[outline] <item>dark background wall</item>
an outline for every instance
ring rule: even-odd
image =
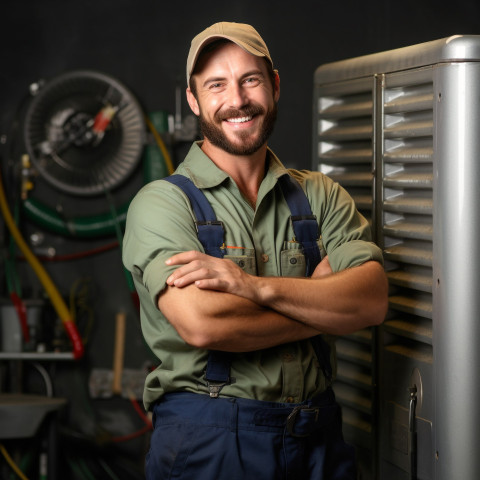
[[[127,86],[134,93],[146,112],[161,110],[175,113],[175,88],[180,85],[183,93],[185,86],[185,64],[191,38],[212,23],[225,20],[250,23],[260,32],[267,44],[281,79],[281,97],[278,123],[270,144],[286,166],[308,169],[311,165],[313,76],[316,68],[324,63],[415,44],[458,34],[480,34],[480,1],[462,0],[448,3],[426,0],[403,0],[270,1],[251,0],[220,2],[141,0],[4,0],[1,5],[0,50],[0,147],[3,171],[19,160],[20,146],[11,146],[17,112],[28,96],[29,85],[42,79],[48,80],[68,70],[93,69],[111,75]],[[80,438],[83,448],[98,448],[98,434],[105,429],[116,435],[125,434],[141,427],[142,423],[123,399],[96,400],[94,407],[85,407],[89,400],[86,391],[91,370],[111,369],[116,312],[127,312],[127,342],[125,350],[125,367],[140,370],[149,362],[154,362],[145,348],[139,329],[138,316],[130,298],[117,248],[96,256],[77,261],[46,263],[45,266],[65,297],[78,280],[88,284],[88,301],[95,318],[85,358],[79,363],[45,364],[53,377],[56,395],[68,397],[70,416],[64,421],[76,434],[66,438]],[[46,203],[63,204],[66,212],[74,216],[108,210],[106,199],[96,197],[90,200],[61,195],[39,182],[37,186]],[[57,254],[67,254],[102,246],[114,239],[80,240],[42,232],[45,236],[42,247],[55,247]],[[19,260],[19,268],[26,297],[42,297],[41,288],[28,267]],[[113,454],[132,453],[137,470],[141,472],[146,443],[138,438],[136,443],[124,443]],[[137,174],[128,184],[112,194],[121,204],[129,199],[142,184]],[[2,255],[7,252],[8,234],[0,220],[0,248]],[[0,361],[0,390],[11,387],[12,383]],[[40,229],[24,221],[21,226],[26,237]],[[7,296],[5,280],[0,277],[0,299]],[[174,163],[181,161],[184,149],[175,149]],[[26,390],[43,393],[43,386],[28,385]],[[183,114],[189,113],[184,101]],[[0,273],[4,266],[0,256]],[[102,456],[107,454],[102,443]]]
[[[2,3],[2,26],[0,32],[0,132],[6,131],[18,104],[27,91],[28,85],[41,78],[47,79],[69,69],[92,68],[113,75],[132,89],[147,111],[160,110],[175,111],[174,94],[177,83],[185,88],[185,63],[191,38],[213,22],[225,20],[252,23],[264,37],[281,77],[280,117],[271,144],[285,164],[309,167],[311,160],[311,115],[313,72],[319,65],[328,62],[409,45],[457,34],[479,34],[480,3],[475,0],[462,0],[451,3],[428,0],[394,0],[276,1],[249,0],[222,2],[200,1],[122,0],[7,0]]]

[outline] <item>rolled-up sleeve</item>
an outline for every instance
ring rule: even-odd
[[[168,267],[164,262],[171,256],[184,251],[193,250],[204,251],[198,240],[189,201],[180,189],[164,181],[160,180],[151,183],[140,190],[133,200],[128,210],[126,227],[123,244],[123,261],[125,266],[132,274],[139,295],[144,297],[148,291],[152,304],[157,305],[158,296],[165,287],[167,278],[176,267]]]
[[[381,249],[372,241],[370,225],[366,219],[359,213],[351,196],[340,185],[324,175],[319,173],[313,177],[316,184],[315,194],[308,195],[319,220],[322,241],[329,258],[329,262],[333,271],[338,271],[357,266],[372,260],[383,264],[383,257]]]

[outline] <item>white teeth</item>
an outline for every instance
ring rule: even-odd
[[[247,116],[249,117],[233,118],[227,119],[228,122],[237,123],[243,123],[249,121],[254,117],[250,116]]]

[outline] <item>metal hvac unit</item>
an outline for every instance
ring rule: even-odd
[[[384,325],[337,339],[338,378],[334,389],[342,405],[346,438],[357,446],[363,478],[395,479],[477,480],[480,476],[480,457],[476,443],[480,429],[480,349],[477,345],[480,341],[480,165],[480,36],[458,36],[324,65],[315,71],[313,169],[322,171],[336,180],[351,193],[359,209],[371,222],[375,240],[383,249],[390,290],[390,307]]]

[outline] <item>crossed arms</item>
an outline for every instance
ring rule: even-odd
[[[361,265],[333,274],[326,256],[319,264],[311,278],[259,277],[247,274],[232,261],[213,257],[194,251],[176,254],[166,261],[168,266],[179,266],[167,280],[167,286],[158,299],[158,307],[183,339],[191,345],[200,348],[242,352],[263,349],[289,342],[306,339],[321,333],[337,335],[345,334],[383,322],[387,307],[387,281],[382,267],[377,261],[369,261]]]

